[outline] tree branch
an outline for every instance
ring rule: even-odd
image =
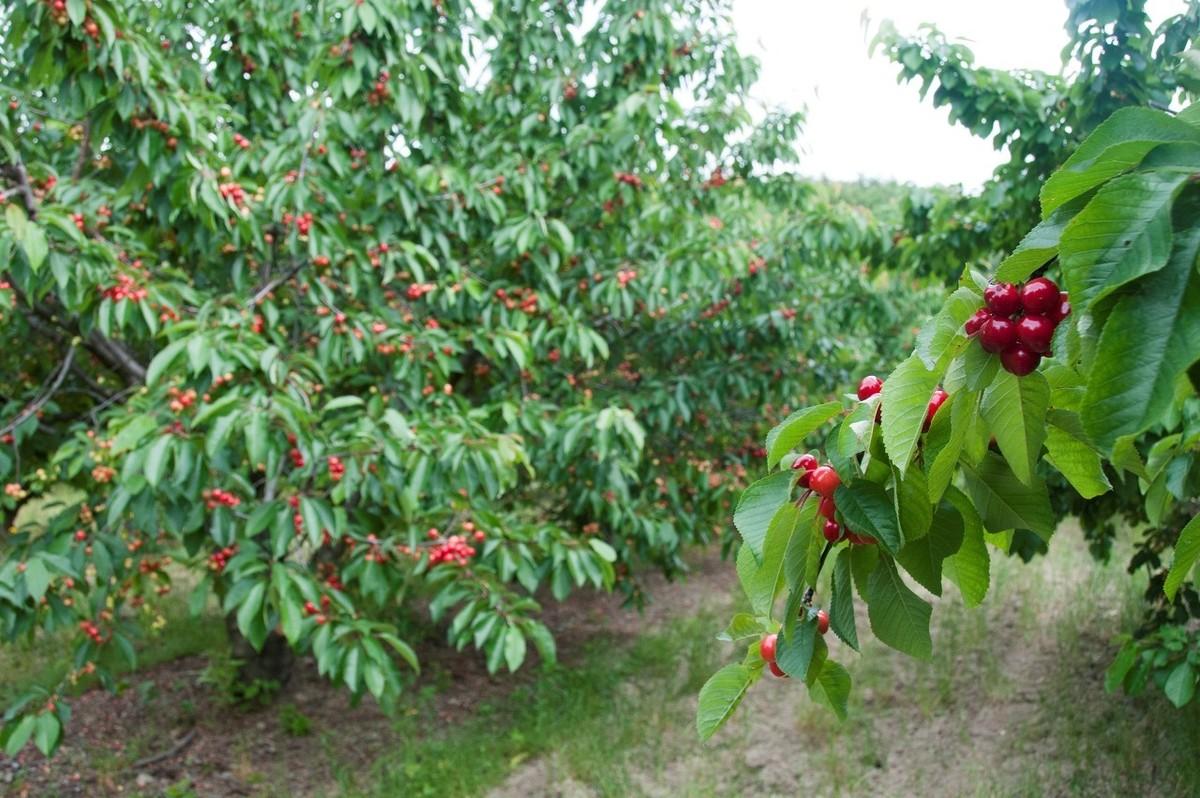
[[[22,197],[27,217],[31,220],[35,220],[38,212],[37,203],[23,163],[18,159],[8,166],[6,171],[16,182],[16,190]]]
[[[84,342],[85,346],[98,357],[124,376],[130,382],[141,383],[145,382],[147,370],[124,345],[97,332],[93,331]]]
[[[93,331],[81,342],[86,349],[123,377],[128,382],[141,383],[145,381],[146,369],[123,344],[108,338],[97,331]],[[14,284],[12,287],[19,304],[31,325],[44,333],[53,335],[59,340],[80,335],[77,325],[60,320],[45,306],[29,302],[28,297]],[[51,330],[62,330],[65,335]]]
[[[0,436],[10,433],[35,414],[50,400],[62,384],[72,364],[76,349],[72,344],[57,372],[49,380],[41,395],[32,402],[15,417],[13,421],[0,429]]]

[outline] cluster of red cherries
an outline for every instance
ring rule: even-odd
[[[299,509],[300,505],[300,498],[297,494],[288,498],[288,503],[293,511],[293,523],[295,536],[300,537],[304,532],[304,519],[302,514]]]
[[[796,458],[792,465],[793,469],[802,472],[798,479],[798,484],[821,496],[818,512],[826,519],[823,525],[823,535],[828,542],[835,543],[846,538],[851,544],[866,545],[875,544],[876,540],[872,536],[858,534],[844,527],[835,520],[836,506],[833,496],[840,483],[840,476],[831,464],[820,465],[816,457],[808,452]]]
[[[82,632],[91,639],[93,643],[99,645],[103,643],[104,639],[98,626],[90,620],[85,620],[80,622],[79,627]]]
[[[777,665],[777,653],[778,635],[773,633],[763,637],[760,641],[759,650],[760,656],[767,664],[768,668],[773,675],[780,678],[788,678],[788,674]],[[829,630],[829,614],[823,609],[816,612],[818,632],[823,635]]]
[[[211,490],[206,490],[201,494],[205,500],[207,509],[215,509],[222,506],[231,508],[236,507],[240,504],[240,500],[236,495],[222,489],[213,489]]]
[[[328,469],[330,477],[334,482],[340,481],[345,473],[345,467],[341,460],[338,456],[330,456],[327,460]]]
[[[102,296],[116,302],[127,300],[139,302],[145,299],[148,295],[148,290],[138,285],[134,277],[127,274],[118,274],[116,278],[117,282],[102,291]]]
[[[237,546],[227,546],[215,552],[209,556],[209,565],[210,569],[217,573],[222,572],[228,563],[237,552]]]
[[[329,595],[322,595],[320,599],[321,604],[319,609],[313,601],[305,601],[303,611],[306,616],[314,617],[315,622],[318,626],[323,625],[327,622],[328,618],[327,614],[331,605],[331,601]]]
[[[791,464],[794,470],[801,472],[798,481],[799,485],[821,496],[819,511],[826,519],[823,529],[824,537],[831,543],[842,539],[843,535],[853,543],[864,544],[868,542],[875,542],[873,538],[860,536],[841,526],[834,519],[836,508],[833,497],[834,492],[841,483],[839,475],[831,464],[820,465],[818,459],[810,453],[803,453]]]
[[[1070,314],[1071,310],[1068,294],[1060,289],[1050,278],[1038,277],[1020,286],[1009,283],[992,283],[984,291],[985,307],[978,310],[963,326],[968,337],[978,335],[981,347],[989,353],[998,353],[1003,367],[1015,376],[1025,376],[1037,368],[1043,355],[1050,353],[1052,339],[1058,324]]]
[[[448,563],[460,565],[466,565],[476,553],[476,549],[467,542],[465,537],[458,535],[451,535],[447,540],[432,547],[429,556],[430,565],[436,565],[442,563]]]

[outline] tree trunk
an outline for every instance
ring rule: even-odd
[[[231,657],[239,663],[237,676],[239,684],[248,686],[256,682],[275,682],[280,688],[286,685],[292,674],[295,658],[293,652],[284,636],[276,632],[269,633],[260,652],[256,650],[237,628],[236,619],[231,615],[225,618]]]

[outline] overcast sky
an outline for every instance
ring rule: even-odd
[[[916,86],[896,84],[898,69],[880,54],[869,58],[867,48],[880,20],[892,19],[903,33],[913,33],[922,22],[933,22],[950,38],[963,40],[975,51],[977,65],[1004,68],[1028,68],[1058,72],[1067,10],[1062,0],[734,0],[734,18],[741,50],[761,58],[762,77],[754,92],[757,99],[793,109],[808,107],[802,171],[811,175],[851,180],[861,176],[893,179],[921,184],[959,184],[976,189],[1003,158],[990,144],[948,124],[948,108],[933,109],[931,99],[919,104]],[[1152,21],[1182,8],[1182,0],[1148,0]],[[863,32],[863,12],[870,18],[870,33]]]

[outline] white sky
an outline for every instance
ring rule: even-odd
[[[1002,68],[1029,68],[1058,73],[1061,49],[1066,43],[1066,4],[1060,0],[735,0],[733,17],[741,49],[762,60],[762,76],[752,93],[756,99],[791,109],[807,108],[801,172],[847,181],[863,176],[926,184],[961,184],[968,189],[978,188],[1004,156],[990,144],[947,122],[949,108],[933,109],[931,96],[919,104],[917,84],[898,85],[895,78],[900,70],[881,54],[868,57],[869,42],[882,19],[892,19],[902,33],[913,34],[922,22],[933,22],[951,39],[963,40],[975,52],[977,65]],[[1148,7],[1154,23],[1181,9],[1183,0],[1149,0]],[[864,31],[862,18],[865,11],[871,22],[870,33]]]

